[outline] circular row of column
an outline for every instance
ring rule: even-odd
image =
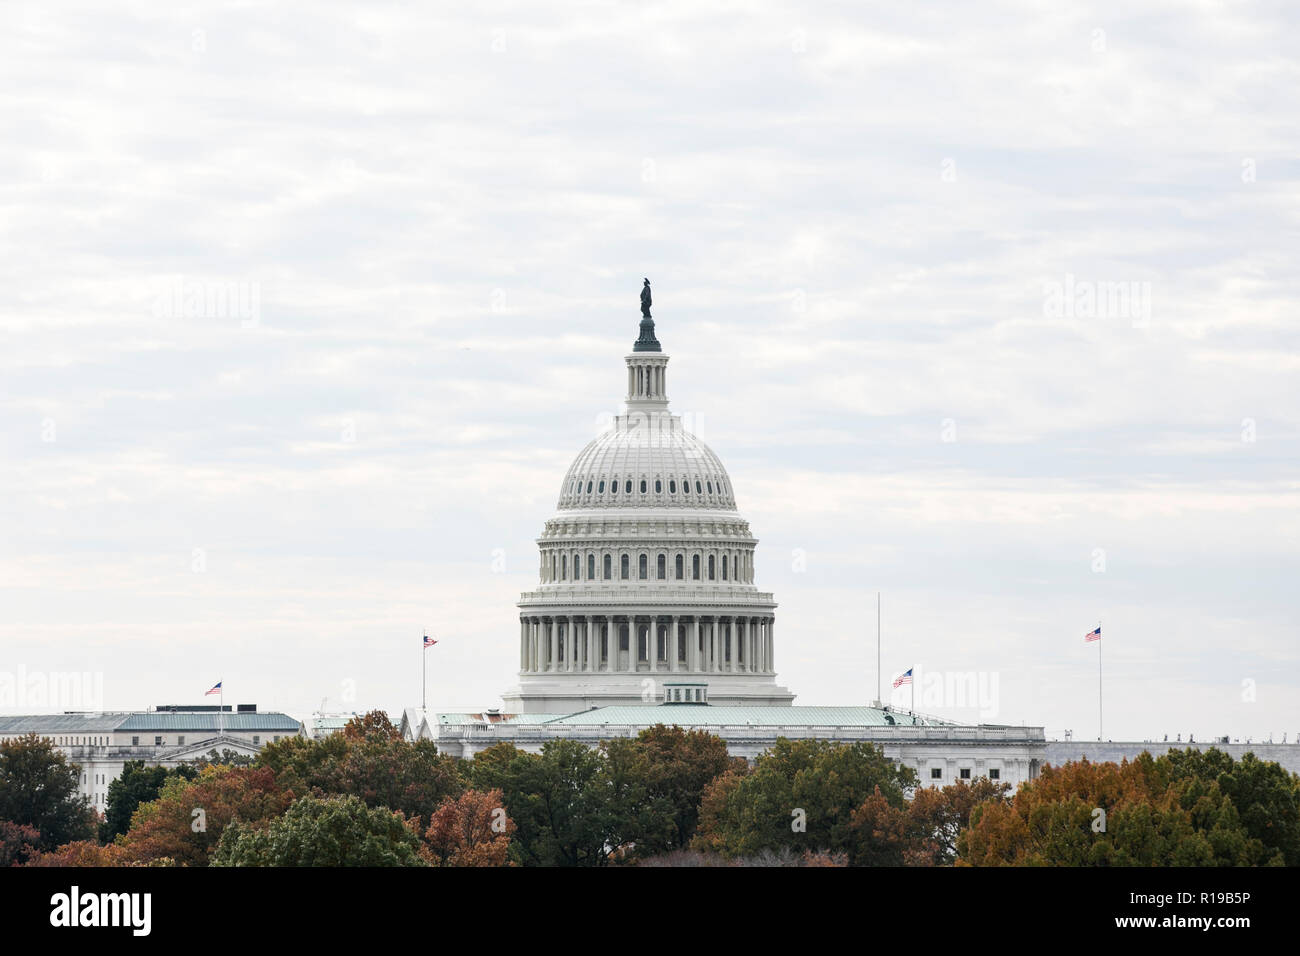
[[[774,674],[773,634],[774,617],[766,615],[522,615],[521,624],[520,666],[523,673],[629,673],[648,672],[694,674],[721,673]]]

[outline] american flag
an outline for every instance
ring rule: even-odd
[[[216,694],[220,694],[222,689],[222,682],[218,682],[217,684],[213,686],[210,690],[205,693],[205,696]]]
[[[423,638],[423,647],[427,649],[428,648],[436,644],[437,642],[436,640],[426,635]]]
[[[908,670],[894,680],[893,687],[897,688],[905,684],[911,684],[913,681],[913,669],[909,668]]]
[[[1101,628],[1099,625],[1096,629],[1085,635],[1084,642],[1090,642],[1099,641],[1101,638]]]

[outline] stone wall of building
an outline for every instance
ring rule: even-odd
[[[1209,742],[1147,742],[1047,741],[1046,746],[1046,762],[1055,765],[1084,758],[1094,762],[1119,762],[1123,759],[1132,760],[1145,751],[1157,757],[1171,750],[1191,747],[1201,751],[1212,746],[1227,753],[1238,761],[1250,751],[1259,759],[1277,762],[1292,773],[1300,773],[1300,744],[1260,743],[1230,743],[1226,744]]]

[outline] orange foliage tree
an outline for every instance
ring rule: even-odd
[[[208,765],[193,782],[177,778],[167,781],[158,799],[141,805],[133,815],[129,831],[117,839],[126,862],[146,862],[166,858],[180,865],[207,866],[226,826],[234,820],[253,823],[280,816],[294,800],[294,793],[278,786],[273,771],[262,768],[241,768],[224,765]]]
[[[433,865],[460,867],[494,867],[510,865],[507,861],[511,837],[517,826],[506,813],[502,791],[495,789],[485,792],[470,790],[455,799],[449,799],[433,814],[424,836],[425,842],[420,855]]]

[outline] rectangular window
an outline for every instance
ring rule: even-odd
[[[942,769],[937,767],[930,769],[930,775],[931,779],[942,779]]]
[[[132,736],[132,746],[139,746],[139,742],[140,738],[137,736]]]
[[[1000,769],[996,768],[992,768],[989,772],[989,778],[992,780],[1000,780]]]
[[[971,779],[971,772],[970,768],[961,768],[959,773],[960,779],[965,780]]]
[[[155,736],[155,746],[162,746],[163,742],[163,736]]]
[[[177,743],[179,745],[184,745],[185,741],[185,736],[178,736]]]
[[[254,734],[253,739],[253,745],[260,745],[260,736]]]

